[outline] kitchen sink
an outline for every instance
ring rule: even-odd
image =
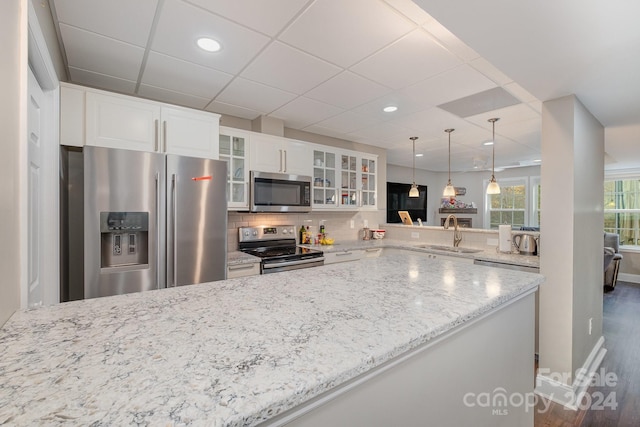
[[[477,249],[457,247],[450,246],[432,245],[421,245],[420,248],[430,249],[449,252],[458,253],[477,253],[482,251],[481,249]]]

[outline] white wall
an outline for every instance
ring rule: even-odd
[[[0,42],[3,47],[3,57],[0,63],[0,82],[2,97],[0,105],[0,120],[2,156],[0,158],[0,231],[6,244],[0,245],[0,318],[1,326],[20,306],[20,276],[21,260],[20,253],[26,241],[20,241],[20,184],[21,148],[26,137],[26,121],[27,35],[27,0],[0,2]]]

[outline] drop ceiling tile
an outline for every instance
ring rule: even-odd
[[[128,94],[134,94],[136,85],[135,81],[122,79],[72,67],[69,67],[70,77],[71,81],[74,83],[121,93]]]
[[[345,133],[353,132],[365,128],[370,127],[376,124],[376,120],[371,118],[359,115],[349,111],[346,111],[341,114],[339,114],[317,123],[317,127],[325,128]]]
[[[219,15],[260,32],[264,33],[270,36],[276,35],[306,4],[309,0],[272,0],[266,1],[244,0],[217,0],[213,2],[210,0],[190,0],[190,2]]]
[[[225,85],[230,82],[233,76],[225,73],[155,52],[150,52],[147,61],[143,75],[140,83],[200,97],[210,99],[214,98]]]
[[[439,41],[444,46],[464,61],[470,61],[480,56],[478,53],[464,43],[457,37],[435,19],[433,19],[424,24],[423,27]]]
[[[396,89],[400,89],[459,66],[463,63],[454,55],[435,42],[433,38],[421,29],[417,29],[351,68],[355,72],[381,84]]]
[[[406,96],[413,99],[428,99],[431,106],[439,105],[451,101],[496,87],[496,84],[482,74],[465,64],[441,74],[411,86],[402,90],[401,93]]]
[[[505,90],[506,90],[521,101],[527,103],[537,101],[537,99],[525,89],[517,83],[512,82],[504,85]]]
[[[410,31],[415,26],[408,19],[400,15],[391,7],[380,1],[360,0],[350,0],[346,2],[330,0],[317,0],[294,21],[278,38],[283,41],[335,64],[346,68],[361,60]]]
[[[242,77],[297,94],[302,94],[339,73],[342,69],[306,53],[276,41],[272,43],[241,73]]]
[[[252,110],[261,112],[263,114],[269,113],[279,108],[292,100],[298,96],[292,93],[283,91],[279,89],[241,78],[236,78],[216,97],[215,101],[235,105]]]
[[[166,89],[141,84],[138,90],[138,94],[143,97],[162,102],[198,109],[202,109],[206,106],[210,99],[195,96],[183,93],[171,91]]]
[[[67,0],[53,0],[57,17],[60,22],[128,43],[144,47],[148,40],[157,5],[157,0],[111,0],[107,1],[99,0],[85,0],[81,1]]]
[[[209,104],[204,110],[217,113],[241,118],[249,120],[253,120],[261,115],[261,113],[257,111],[233,105],[215,101]]]
[[[344,110],[337,107],[307,98],[303,97],[299,97],[268,115],[271,117],[282,119],[286,127],[296,129],[300,129],[340,113]]]
[[[503,73],[485,59],[480,57],[468,62],[472,67],[499,85],[502,86],[513,81],[512,79]]]
[[[520,104],[520,101],[501,87],[499,86],[488,90],[480,92],[442,104],[438,105],[438,107],[461,117],[469,117],[515,105]]]
[[[405,16],[410,19],[414,22],[419,25],[424,24],[434,19],[430,15],[417,5],[411,0],[383,0],[397,10]]]
[[[343,108],[348,109],[358,106],[387,94],[392,91],[379,84],[357,75],[349,71],[345,71],[318,86],[305,94],[305,96],[314,99]]]
[[[350,135],[367,138],[376,141],[385,141],[389,142],[394,141],[401,141],[406,140],[407,144],[411,144],[410,137],[415,135],[415,131],[397,126],[392,124],[383,123],[379,123],[375,125],[348,134]]]
[[[463,131],[470,128],[475,128],[475,125],[471,124],[463,119],[436,107],[434,107],[391,121],[392,123],[419,131],[424,135],[433,138],[438,138],[445,134],[443,129],[454,128],[455,132],[452,135],[452,140],[458,134]]]
[[[425,110],[434,106],[428,97],[418,97],[408,93],[394,92],[362,105],[356,108],[352,109],[353,112],[374,118],[380,121],[389,121],[412,114],[419,111]],[[396,106],[399,108],[395,112],[387,113],[382,110],[387,106]]]
[[[197,7],[177,0],[166,0],[163,7],[151,47],[154,51],[228,73],[236,73],[246,66],[269,41],[269,38]],[[197,47],[196,40],[201,37],[210,37],[220,42],[222,49],[218,52],[206,52]]]
[[[67,57],[68,66],[95,72],[127,80],[137,81],[138,76],[144,53],[144,49],[139,47],[64,24],[60,24],[60,30]]]
[[[484,128],[491,129],[492,125],[487,120],[494,117],[501,119],[495,123],[496,133],[500,133],[500,129],[504,126],[533,119],[541,120],[540,116],[526,104],[521,103],[507,107],[472,116],[466,118],[469,122],[474,123]]]

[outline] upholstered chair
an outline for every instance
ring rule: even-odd
[[[616,286],[620,263],[623,258],[622,254],[619,251],[619,235],[615,233],[610,233],[604,232],[604,247],[613,249],[614,254],[613,258],[604,271],[604,286],[612,289]]]

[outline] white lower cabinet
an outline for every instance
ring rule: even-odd
[[[260,274],[260,263],[244,263],[246,264],[227,265],[227,279],[231,279],[235,278],[251,276],[258,275]]]

